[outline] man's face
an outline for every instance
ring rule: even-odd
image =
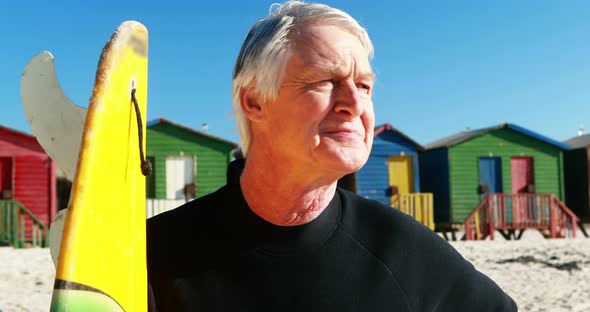
[[[366,50],[355,36],[335,26],[310,25],[301,30],[300,34],[296,36],[277,99],[265,105],[267,119],[262,126],[265,130],[264,138],[270,147],[273,158],[288,166],[309,168],[309,172],[301,172],[300,174],[316,173],[329,178],[338,178],[343,175],[358,170],[366,161],[369,155],[373,139],[374,117],[373,105],[371,100],[374,78]]]

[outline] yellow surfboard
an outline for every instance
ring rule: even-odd
[[[141,23],[130,21],[122,24],[114,33],[105,46],[99,60],[93,93],[86,116],[76,171],[62,239],[51,306],[51,311],[147,311],[147,284],[145,226],[145,178],[142,172],[145,154],[145,123],[147,100],[148,32]]]

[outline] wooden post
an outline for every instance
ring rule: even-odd
[[[41,235],[42,231],[41,228],[39,224],[35,223],[34,228],[35,232],[34,241],[34,245],[35,247],[39,247],[41,245],[42,233]]]
[[[14,205],[11,205],[12,207],[11,211],[12,215],[11,234],[11,244],[16,248],[18,248],[17,244],[18,244],[18,217],[18,210],[17,212],[15,208],[14,210]]]
[[[5,210],[6,210],[5,206],[6,206],[5,202],[0,200],[0,241],[5,241],[6,239],[6,219]]]
[[[19,248],[23,248],[25,247],[26,235],[26,222],[25,217],[27,216],[23,213],[20,213],[20,209],[19,208],[20,224],[20,230],[18,242],[19,246]]]
[[[5,234],[6,232],[6,240],[10,243],[12,243],[12,231],[13,233],[12,226],[13,219],[12,216],[12,204],[10,201],[6,201],[5,209],[6,215],[5,214],[6,219],[5,223],[6,227]]]
[[[490,239],[493,240],[494,240],[494,232],[495,230],[493,217],[492,196],[494,195],[488,195],[487,197],[488,213],[487,220],[489,227],[489,231]]]
[[[18,210],[14,209],[14,202],[11,202],[11,211],[12,217],[11,232],[10,237],[11,235],[11,243],[13,247],[18,248]]]
[[[574,217],[573,219],[572,216],[567,215],[570,217],[572,225],[572,232],[573,238],[576,238],[577,227],[577,223]]]
[[[416,194],[414,198],[416,207],[415,205],[414,209],[416,214],[416,218],[421,222],[419,223],[425,224],[425,219],[423,218],[422,209],[423,209],[422,206],[421,194]]]
[[[557,234],[557,231],[556,227],[557,227],[556,221],[555,210],[555,199],[551,194],[550,207],[550,236],[551,238],[555,238]]]
[[[46,229],[45,231],[45,235],[43,241],[43,246],[41,247],[49,247],[49,233]]]

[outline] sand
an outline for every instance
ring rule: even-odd
[[[538,232],[526,231],[520,241],[507,241],[497,237],[495,241],[459,241],[450,243],[479,270],[491,278],[518,303],[519,311],[545,311],[550,312],[573,311],[586,312],[590,311],[590,239],[584,238],[580,232],[577,239],[544,239]]]
[[[55,273],[55,271],[48,248],[13,249],[12,247],[0,247],[0,311],[6,312],[31,311],[41,311],[45,312],[49,311]]]
[[[494,241],[484,241],[468,242],[462,241],[450,242],[465,258],[473,263],[475,267],[490,277],[516,301],[519,306],[519,311],[548,311],[552,312],[569,311],[590,311],[590,239],[583,238],[546,240],[538,232],[526,231],[520,241],[506,241],[499,237]],[[10,247],[0,247],[0,311],[6,312],[33,311],[49,311],[55,272],[48,249],[34,248],[17,250]]]

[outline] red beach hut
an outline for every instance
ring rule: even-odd
[[[45,235],[42,231],[47,228],[56,213],[56,166],[54,162],[44,150],[34,136],[0,125],[0,207],[2,207],[0,217],[0,241],[21,245],[28,241],[42,241]]]

